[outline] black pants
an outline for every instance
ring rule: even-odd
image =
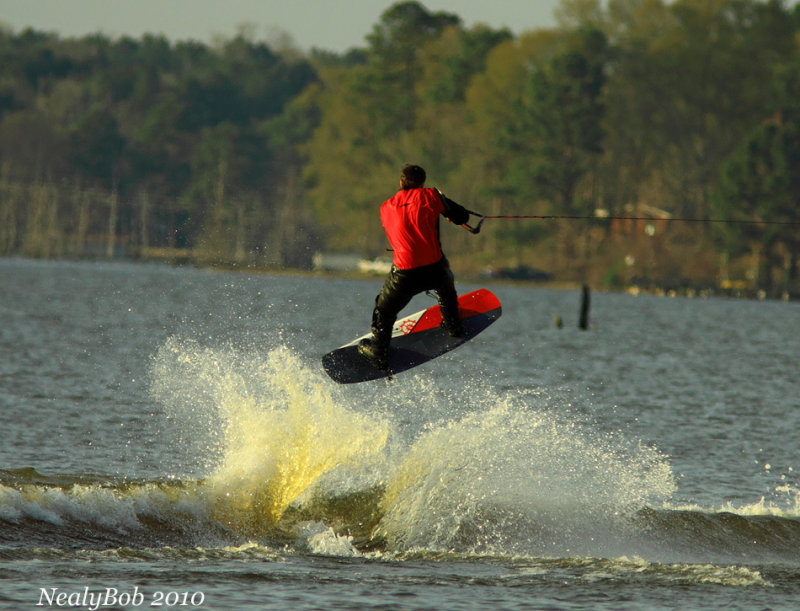
[[[457,293],[454,284],[454,278],[447,259],[444,257],[436,263],[408,270],[403,270],[393,266],[380,292],[376,297],[372,321],[372,329],[376,342],[382,347],[388,347],[392,329],[398,314],[411,300],[414,296],[424,291],[432,290],[436,292],[446,326],[456,326],[458,319]]]

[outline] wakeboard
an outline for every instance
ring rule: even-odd
[[[342,384],[363,382],[391,376],[427,362],[458,347],[473,338],[500,317],[502,309],[499,299],[487,289],[481,289],[459,296],[459,312],[465,331],[463,337],[453,337],[441,326],[442,318],[440,306],[436,305],[396,321],[393,329],[388,358],[389,366],[388,370],[379,369],[358,351],[358,343],[372,334],[367,334],[323,356],[322,365],[327,374],[335,381]]]

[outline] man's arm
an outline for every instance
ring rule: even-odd
[[[463,225],[468,222],[470,214],[464,207],[450,199],[437,189],[444,208],[443,215],[444,216],[453,223],[457,225]]]

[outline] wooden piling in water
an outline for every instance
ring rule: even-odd
[[[582,290],[582,295],[579,322],[578,326],[582,330],[587,330],[589,327],[590,295],[590,289],[588,285],[583,285]]]

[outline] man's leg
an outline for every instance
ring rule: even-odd
[[[393,267],[376,299],[372,319],[372,338],[359,347],[359,351],[375,363],[379,368],[384,369],[388,368],[388,352],[392,329],[398,314],[410,301],[415,293],[412,288],[407,274]]]
[[[454,284],[454,277],[446,259],[443,258],[437,286],[433,289],[436,291],[442,314],[442,326],[454,337],[461,337],[465,334],[465,330],[459,316],[458,309],[457,293]]]

